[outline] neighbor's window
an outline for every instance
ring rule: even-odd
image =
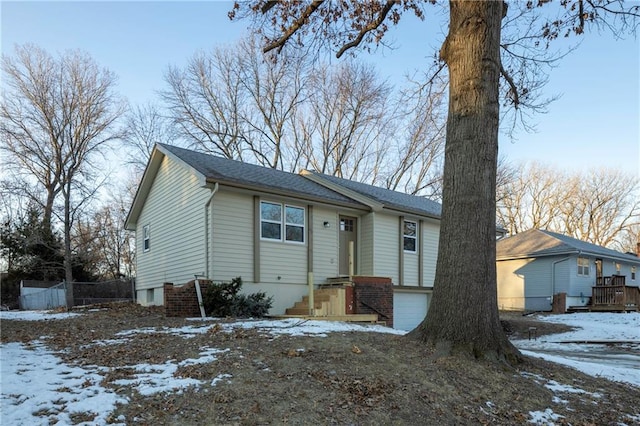
[[[636,267],[634,266],[632,267],[631,268],[631,279],[634,280],[636,279]]]
[[[620,273],[621,268],[621,264],[619,263],[615,263],[616,276],[617,275],[621,274]]]
[[[305,208],[276,203],[261,201],[260,209],[261,221],[261,239],[283,241],[283,227],[284,229],[284,241],[291,242],[304,243],[305,213]]]
[[[403,228],[403,241],[404,251],[408,252],[417,253],[417,222],[413,221],[405,220]]]
[[[146,252],[150,250],[150,229],[149,225],[145,225],[143,228],[143,251]]]
[[[577,261],[578,271],[578,275],[581,276],[589,276],[590,268],[589,263],[589,259],[581,257],[578,257]]]

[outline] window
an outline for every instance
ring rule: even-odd
[[[284,240],[288,242],[304,243],[305,213],[305,208],[276,203],[261,201],[260,208],[261,234],[262,239],[282,241],[283,237],[283,228],[284,230]]]
[[[590,267],[589,264],[589,259],[581,257],[578,257],[577,261],[578,271],[578,275],[581,276],[589,276]]]
[[[616,275],[619,275],[620,273],[621,268],[621,264],[616,262],[614,262],[616,273]]]
[[[634,266],[632,267],[631,268],[631,279],[634,280],[636,279],[636,267]]]
[[[405,220],[403,228],[403,241],[404,251],[408,252],[417,253],[417,222]]]
[[[261,202],[261,238],[266,239],[281,240],[282,214],[282,206],[279,204],[265,202]]]
[[[286,241],[302,243],[304,242],[304,235],[305,213],[304,208],[285,205],[285,237]]]
[[[143,228],[143,251],[146,252],[150,250],[150,229],[149,225],[145,225]]]

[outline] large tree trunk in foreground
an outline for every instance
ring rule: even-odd
[[[443,188],[442,220],[433,298],[426,318],[409,336],[434,344],[441,355],[457,354],[470,355],[479,358],[499,359],[514,363],[519,359],[519,353],[508,341],[499,321],[497,302],[495,250],[496,208],[495,202],[499,114],[498,88],[500,73],[499,43],[504,4],[500,1],[450,1],[450,30],[439,54],[449,67],[450,87]]]

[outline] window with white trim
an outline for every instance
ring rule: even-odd
[[[589,276],[590,272],[589,258],[578,257],[577,262],[578,275],[581,276]]]
[[[403,246],[405,252],[416,253],[417,251],[417,222],[408,220],[404,220],[403,227]]]
[[[636,266],[632,266],[631,269],[631,279],[634,280],[636,279]]]
[[[146,252],[150,250],[150,229],[149,225],[145,225],[144,227],[143,225],[143,251]]]
[[[616,275],[620,275],[621,268],[621,264],[616,262],[614,262],[616,273]]]
[[[305,225],[305,208],[284,204],[264,201],[260,201],[260,222],[261,233],[260,237],[265,240],[282,241],[296,243],[304,243]]]

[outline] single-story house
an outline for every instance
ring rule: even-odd
[[[507,310],[550,311],[554,295],[566,293],[566,308],[573,306],[585,306],[589,304],[592,293],[592,287],[603,284],[612,277],[622,277],[627,286],[638,286],[640,282],[638,271],[640,267],[640,257],[633,254],[620,252],[546,230],[533,229],[499,240],[496,245],[498,298],[498,308]]]
[[[214,156],[160,143],[154,148],[126,221],[126,228],[136,232],[136,299],[143,305],[163,304],[163,283],[183,284],[197,276],[220,282],[242,276],[245,293],[263,291],[275,298],[271,314],[281,314],[308,292],[308,283],[321,284],[332,278],[355,275],[389,277],[394,285],[394,327],[404,329],[414,328],[425,317],[435,276],[441,204],[427,199],[310,171],[295,174]]]

